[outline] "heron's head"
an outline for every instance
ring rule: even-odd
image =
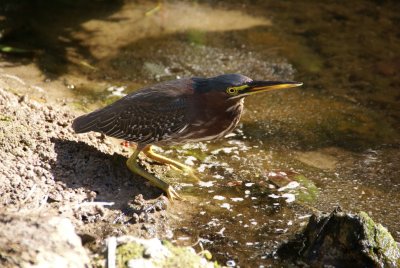
[[[243,97],[263,92],[266,92],[281,89],[291,88],[300,86],[304,83],[292,81],[271,81],[253,80],[250,78],[243,75],[237,74],[225,74],[210,78],[193,78],[195,90],[200,93],[206,93],[215,94],[216,96],[223,97],[227,99],[239,99]]]

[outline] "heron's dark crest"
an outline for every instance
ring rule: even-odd
[[[193,87],[196,92],[201,93],[205,93],[213,91],[224,91],[228,88],[234,86],[239,86],[243,85],[252,81],[252,79],[243,75],[239,74],[226,74],[218,76],[209,78],[202,78],[196,77],[192,78],[193,82]]]

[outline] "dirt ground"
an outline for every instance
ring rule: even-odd
[[[169,219],[166,209],[169,201],[160,196],[162,192],[151,186],[142,178],[132,175],[124,164],[130,153],[128,149],[121,146],[113,140],[94,133],[77,135],[72,131],[71,122],[78,115],[61,103],[43,103],[12,92],[16,89],[10,87],[6,79],[0,79],[0,210],[5,216],[30,212],[36,215],[57,216],[68,218],[73,224],[84,245],[94,252],[98,251],[107,236],[128,234],[140,237],[153,237],[168,238],[173,234],[169,227]]]

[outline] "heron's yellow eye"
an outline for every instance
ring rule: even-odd
[[[231,95],[237,95],[238,91],[237,88],[231,87],[229,88],[227,88],[226,92]]]

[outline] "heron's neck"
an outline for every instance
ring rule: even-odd
[[[240,109],[240,113],[244,104],[244,98],[239,98],[241,99],[227,100],[227,104],[224,106],[228,107],[226,108],[226,112],[230,112],[235,110]]]

